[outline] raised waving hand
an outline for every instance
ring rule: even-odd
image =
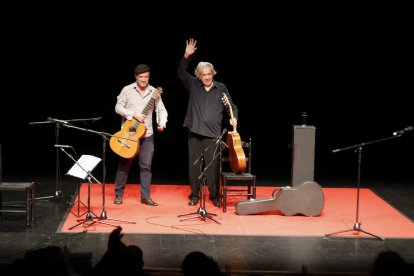
[[[184,55],[185,58],[189,58],[197,49],[196,44],[197,44],[197,40],[191,38],[187,40],[186,41],[186,47]]]

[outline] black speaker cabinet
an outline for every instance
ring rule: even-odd
[[[298,187],[305,182],[314,181],[314,168],[315,146],[315,132],[316,130],[314,126],[302,125],[293,125],[293,137],[292,160],[292,180],[291,187]]]

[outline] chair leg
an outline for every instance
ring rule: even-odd
[[[30,226],[31,216],[31,210],[30,197],[31,195],[30,190],[31,192],[30,187],[27,187],[26,190],[26,226]]]
[[[252,184],[250,181],[247,185],[247,195],[248,193],[247,199],[251,199],[252,197],[251,190],[252,192],[252,186],[251,188]]]
[[[225,178],[223,181],[223,212],[226,212],[226,207],[227,203],[226,205],[227,199],[227,184]]]
[[[35,187],[34,182],[30,188],[30,219],[32,223],[34,222],[35,218]]]
[[[256,199],[256,177],[254,177],[253,182],[253,199]]]
[[[2,191],[0,191],[0,211],[2,208]],[[2,216],[3,212],[0,212],[0,221],[2,221]]]

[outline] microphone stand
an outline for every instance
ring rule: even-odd
[[[200,175],[197,177],[200,181],[200,205],[197,211],[191,213],[179,215],[176,217],[181,217],[191,215],[196,215],[179,220],[182,221],[187,220],[199,217],[201,219],[205,221],[209,219],[217,223],[218,224],[222,224],[211,216],[216,216],[218,214],[208,213],[205,207],[207,188],[206,186],[207,180],[206,172],[211,166],[224,149],[223,143],[221,137],[226,133],[226,129],[218,138],[214,140],[214,142],[203,150],[198,158],[193,163],[195,166],[200,161]],[[204,155],[208,150],[216,145],[216,149],[214,151],[213,157],[209,164],[205,167],[205,159]],[[220,147],[219,151],[217,149]]]
[[[105,193],[106,187],[105,189],[106,168],[105,154],[106,152],[106,143],[108,139],[107,136],[113,137],[111,136],[117,137],[114,135],[112,135],[108,133],[91,130],[78,127],[68,124],[64,124],[63,126],[70,128],[74,128],[79,130],[93,133],[98,134],[102,136],[103,144],[102,151],[103,171],[103,175],[102,192],[102,211],[100,216],[99,217],[95,216],[101,220],[110,220],[124,222],[134,224],[136,224],[136,222],[120,219],[112,218],[108,218],[107,213],[105,209]],[[121,137],[120,138],[137,142],[137,141],[132,139]]]
[[[59,137],[60,131],[62,124],[68,124],[69,122],[82,121],[93,121],[93,122],[101,119],[101,117],[96,118],[76,119],[62,120],[49,117],[48,116],[47,121],[33,122],[29,122],[29,125],[42,124],[47,124],[54,123],[55,125],[55,144],[59,144]],[[60,158],[60,152],[58,148],[56,148],[56,152],[55,171],[55,193],[54,195],[35,198],[35,200],[47,199],[54,198],[62,197],[61,182]],[[69,204],[69,202],[65,203]]]
[[[102,182],[103,180],[102,191],[103,198],[102,205],[102,211],[100,217],[100,219],[108,219],[107,216],[107,214],[105,208],[105,194],[106,188],[105,190],[106,176],[106,163],[105,159],[106,153],[106,146],[108,138],[106,136],[102,135],[102,139],[103,143],[102,151],[103,169],[102,167],[103,175]]]
[[[361,223],[359,221],[359,212],[360,192],[360,188],[361,168],[362,150],[364,146],[365,146],[379,142],[401,137],[401,135],[395,135],[397,136],[393,136],[376,140],[355,145],[343,148],[333,150],[332,152],[335,153],[351,149],[355,149],[358,153],[358,160],[357,183],[357,190],[356,211],[356,215],[355,222],[353,228],[345,230],[335,232],[327,234],[325,234],[325,238],[336,234],[352,231],[362,232],[366,234],[381,240],[384,240],[384,238],[378,236],[363,230],[361,227]]]

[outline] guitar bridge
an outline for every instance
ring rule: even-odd
[[[118,140],[122,147],[123,146],[129,148],[131,148],[131,146],[123,140],[120,139]]]

